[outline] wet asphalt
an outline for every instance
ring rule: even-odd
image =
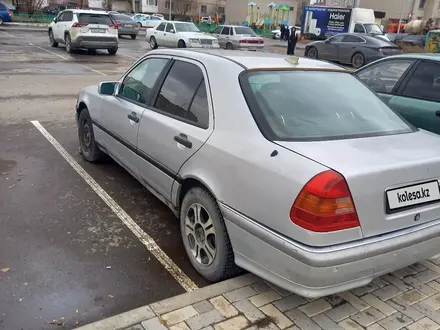
[[[121,39],[118,54],[113,57],[102,51],[95,55],[84,53],[66,54],[63,47],[51,48],[45,33],[0,28],[0,329],[11,330],[70,329],[185,292],[182,287],[64,159],[40,132],[29,121],[38,118],[43,126],[160,247],[197,286],[202,287],[209,284],[195,272],[186,257],[181,240],[178,221],[168,209],[145,189],[123,169],[110,160],[98,165],[85,162],[78,153],[77,132],[73,114],[77,91],[83,79],[86,85],[91,81],[109,80],[119,76],[138,58],[150,49],[143,39]]]

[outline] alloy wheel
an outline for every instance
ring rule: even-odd
[[[205,208],[200,203],[193,203],[188,209],[185,220],[185,235],[192,254],[195,260],[203,266],[209,266],[214,262],[216,255],[216,235],[213,220]]]
[[[92,137],[91,128],[90,124],[88,120],[84,120],[82,124],[82,133],[81,140],[82,148],[84,153],[88,153],[91,151],[92,145]]]

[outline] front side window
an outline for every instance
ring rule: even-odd
[[[62,22],[64,18],[64,12],[62,12],[62,13],[58,15],[57,20],[57,22]]]
[[[167,114],[196,123],[200,125],[207,125],[208,112],[206,92],[206,88],[204,82],[204,78],[202,70],[196,65],[191,63],[180,61],[176,61],[173,65],[161,88],[155,104],[155,108],[162,111]]]
[[[343,139],[373,136],[387,135],[412,132],[413,128],[406,123],[372,92],[367,86],[347,72],[311,71],[290,70],[288,71],[248,71],[240,76],[240,82],[249,107],[260,128],[265,135],[271,139],[288,141],[297,140],[322,140]]]
[[[145,60],[135,67],[124,79],[119,92],[119,96],[131,101],[144,105],[148,105],[151,99],[153,88],[159,76],[169,61],[168,59],[154,58]]]
[[[174,27],[172,23],[168,23],[166,27],[166,30],[164,31],[169,32],[174,32]]]
[[[224,35],[229,35],[230,33],[230,27],[224,27],[221,34]]]
[[[156,29],[158,31],[164,31],[165,29],[166,23],[162,23],[158,25]]]
[[[338,42],[342,42],[343,38],[344,40],[344,35],[337,35],[335,36],[330,38],[329,40],[331,43]]]
[[[363,69],[356,75],[373,90],[376,92],[381,93],[390,94],[400,79],[413,63],[413,60],[386,60]]]
[[[365,33],[365,29],[364,29],[363,25],[359,24],[355,24],[354,32],[357,33]]]
[[[421,99],[429,101],[440,102],[440,64],[432,62],[421,62],[418,66],[414,73],[409,80],[402,94],[404,96],[408,97]]]

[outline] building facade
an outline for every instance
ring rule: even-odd
[[[277,5],[285,5],[286,7],[290,7],[290,10],[284,13],[284,17],[288,22],[289,25],[293,25],[300,24],[298,17],[298,9],[303,1],[299,0],[283,0],[281,2],[266,0],[253,0],[254,5],[253,10],[254,21],[258,21],[261,17],[265,17],[269,15],[270,10],[267,4],[274,3]],[[250,0],[228,0],[225,11],[226,22],[230,24],[241,24],[249,19],[251,13],[249,5]],[[274,12],[275,17],[281,17],[281,13],[277,9],[274,9],[275,13]]]

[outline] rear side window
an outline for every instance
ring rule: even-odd
[[[95,24],[101,24],[106,25],[113,24],[113,22],[109,15],[101,14],[92,14],[80,13],[82,14],[78,14],[78,22],[80,23]]]
[[[412,132],[413,128],[405,122],[384,103],[367,87],[349,73],[341,72],[317,71],[251,71],[240,75],[240,82],[249,107],[261,130],[269,139],[289,141],[300,140],[325,140],[387,135]]]
[[[67,22],[71,22],[73,19],[73,13],[69,11],[70,12],[65,12],[63,16],[63,21]]]
[[[209,111],[206,90],[203,73],[197,65],[190,63],[180,61],[176,61],[173,65],[161,88],[155,104],[155,108],[162,111],[167,114],[184,119],[189,122],[193,123],[204,128],[208,127],[209,121]]]
[[[421,99],[429,101],[440,102],[440,64],[432,62],[421,62],[418,66],[416,70],[409,80],[402,94],[404,96],[408,97]]]

